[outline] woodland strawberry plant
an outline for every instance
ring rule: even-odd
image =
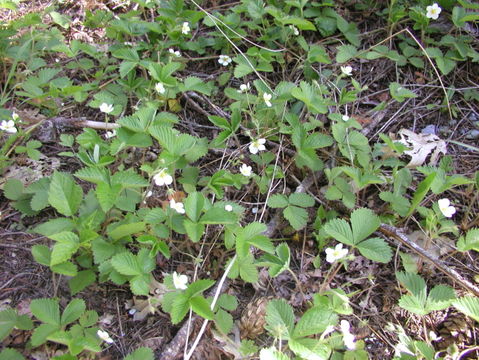
[[[449,126],[458,127],[468,105],[471,116],[479,111],[470,100],[479,98],[477,86],[445,86],[451,74],[478,63],[477,35],[472,29],[479,19],[478,5],[464,0],[431,2],[394,0],[381,4],[365,0],[355,2],[244,0],[234,4],[173,0],[110,2],[96,11],[83,10],[76,21],[61,1],[39,13],[19,14],[16,21],[2,20],[0,55],[4,63],[0,101],[0,167],[5,179],[0,184],[5,199],[23,231],[42,236],[30,249],[33,259],[47,269],[54,282],[65,279],[70,294],[30,300],[29,311],[20,314],[13,305],[0,308],[0,341],[18,331],[29,332],[25,348],[4,347],[0,359],[23,359],[31,348],[44,349],[54,343],[60,351],[52,359],[84,359],[114,348],[123,335],[110,336],[98,315],[101,309],[86,310],[87,293],[94,288],[110,286],[128,293],[133,305],[118,308],[116,316],[135,316],[135,321],[162,315],[172,324],[191,327],[196,318],[204,319],[204,327],[181,346],[187,359],[193,356],[209,320],[214,323],[210,334],[229,357],[271,359],[373,359],[379,356],[400,359],[431,359],[477,351],[473,343],[453,344],[443,350],[431,336],[426,319],[434,312],[458,312],[478,322],[479,316],[478,288],[439,258],[446,254],[474,258],[479,250],[477,203],[479,186],[478,169],[460,172],[458,148],[477,158],[478,147],[464,142],[471,131],[455,141]],[[371,320],[364,309],[380,309],[369,294],[382,286],[396,289],[395,306],[410,314],[422,330],[415,331],[389,317],[390,327],[361,338],[359,332]],[[253,288],[256,295],[272,295],[264,309],[256,309],[259,338],[249,336],[246,325],[235,323]],[[134,346],[124,360],[161,358],[161,349]],[[443,132],[416,126],[416,120],[428,117],[447,123]],[[383,25],[367,33],[357,14],[367,13]],[[429,277],[421,266],[424,258],[450,277]],[[428,112],[414,118],[414,124],[396,124],[401,113]],[[91,37],[88,41],[66,35],[77,30],[78,19]],[[382,79],[367,77],[377,68],[396,70]],[[446,238],[449,252],[434,254],[435,243]],[[13,14],[20,9],[17,1],[0,3]],[[427,239],[421,244],[408,239],[415,230]],[[58,159],[58,165],[39,167],[49,156]],[[57,130],[44,137],[46,123]],[[283,290],[285,278],[294,289]],[[389,270],[389,281],[378,273]],[[381,33],[373,42],[368,36]]]

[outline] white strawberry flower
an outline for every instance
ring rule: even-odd
[[[8,133],[17,133],[18,130],[17,129],[15,126],[15,122],[12,120],[3,120],[0,124],[0,130],[4,131]]]
[[[249,177],[253,174],[252,169],[252,167],[245,164],[242,164],[241,168],[240,166],[240,172],[243,176],[248,177]]]
[[[112,104],[104,103],[102,103],[99,108],[101,112],[108,114],[112,112],[114,108]]]
[[[350,117],[347,115],[343,115],[342,118],[342,120],[346,122],[349,121]]]
[[[182,27],[182,33],[185,35],[189,34],[191,30],[188,22],[183,22]]]
[[[348,350],[355,350],[356,346],[355,340],[355,336],[350,332],[350,326],[349,322],[345,320],[341,320],[340,324],[340,328],[343,336],[343,341]]]
[[[171,48],[167,51],[169,51],[169,53],[177,57],[181,57],[181,55],[180,51],[176,50],[176,51],[173,49]]]
[[[173,283],[176,289],[181,290],[186,290],[187,288],[188,278],[186,275],[182,275],[178,274],[175,270],[175,272],[173,272],[172,277]]]
[[[289,28],[292,30],[294,35],[297,36],[300,34],[298,29],[293,25],[289,25]]]
[[[114,129],[111,131],[106,131],[105,135],[104,135],[106,139],[108,139],[112,138],[116,136],[116,130]]]
[[[227,55],[220,55],[218,61],[221,65],[226,66],[228,66],[232,61],[231,57],[230,57]]]
[[[181,202],[177,202],[173,199],[171,199],[170,202],[170,207],[176,211],[177,212],[181,214],[185,214],[184,204]]]
[[[260,151],[262,151],[266,150],[265,144],[266,140],[264,138],[260,138],[260,139],[253,140],[249,146],[249,149],[250,153],[255,154],[256,154]]]
[[[249,91],[251,87],[250,88],[250,84],[249,82],[245,84],[241,84],[239,88],[239,90],[236,90],[240,93],[245,93]]]
[[[156,185],[161,186],[168,185],[172,184],[173,180],[173,177],[167,173],[166,168],[165,168],[161,170],[160,171],[160,172],[153,176],[153,179]]]
[[[228,212],[234,211],[233,210],[233,209],[232,205],[228,204],[226,204],[224,209]]]
[[[102,340],[110,344],[114,342],[111,338],[107,331],[99,330],[97,332],[97,336]]]
[[[166,90],[165,89],[164,84],[162,82],[158,82],[155,86],[155,91],[159,93],[160,94],[164,94]]]
[[[426,9],[426,17],[430,19],[437,20],[442,10],[440,6],[436,3],[433,3],[433,5],[427,6]]]
[[[273,104],[269,101],[272,99],[272,95],[268,93],[264,93],[263,95],[263,99],[265,103],[268,107],[271,107],[272,105]]]
[[[456,210],[456,209],[454,206],[450,205],[451,203],[449,199],[445,198],[438,200],[438,202],[439,208],[442,213],[444,216],[449,218],[453,216],[455,214]]]
[[[335,248],[327,248],[325,249],[326,255],[326,261],[330,263],[333,263],[338,260],[344,257],[348,254],[348,249],[343,249],[343,244],[342,243],[338,244],[337,244]]]
[[[13,112],[12,115],[11,114],[13,120],[16,121],[19,119],[19,115],[17,113]]]
[[[344,75],[349,76],[353,75],[352,74],[353,67],[352,69],[352,67],[348,65],[349,66],[341,66],[341,71]]]

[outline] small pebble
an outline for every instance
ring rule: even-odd
[[[473,140],[479,139],[479,130],[478,130],[472,129],[474,130],[470,130],[465,136],[466,139]]]
[[[422,129],[421,133],[425,135],[433,134],[434,136],[436,133],[436,126],[431,124]]]

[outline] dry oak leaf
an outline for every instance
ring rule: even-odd
[[[431,152],[432,152],[429,165],[433,166],[437,163],[440,153],[445,154],[447,153],[446,142],[433,134],[417,134],[412,131],[405,129],[401,129],[397,134],[402,138],[398,141],[412,149],[405,151],[405,154],[411,156],[411,159],[407,167],[411,168],[423,165]]]

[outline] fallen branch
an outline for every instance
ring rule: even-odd
[[[118,129],[121,125],[114,123],[108,123],[96,121],[87,120],[86,118],[82,117],[75,117],[71,118],[63,117],[55,117],[50,119],[49,119],[57,128],[63,126],[81,128],[90,128],[102,130],[109,130]]]
[[[428,261],[435,266],[435,267],[457,283],[464,288],[475,294],[473,295],[479,296],[479,288],[467,280],[456,271],[447,266],[443,261],[434,257],[425,250],[420,246],[412,241],[399,229],[393,226],[385,224],[381,224],[379,231],[385,235],[389,237],[393,238],[409,248]]]

